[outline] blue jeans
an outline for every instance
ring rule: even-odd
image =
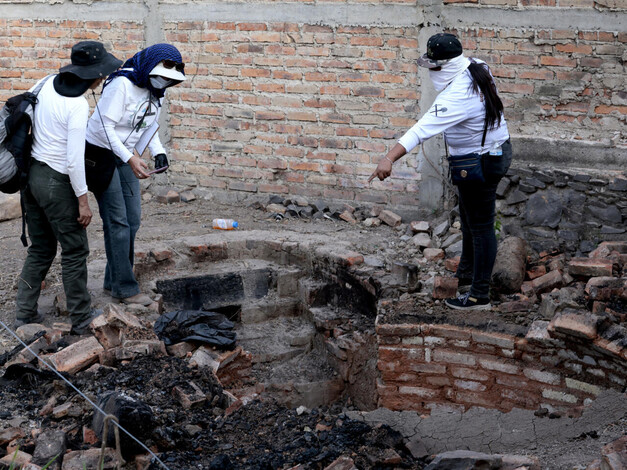
[[[471,280],[470,296],[478,298],[488,298],[490,281],[497,250],[497,242],[494,229],[496,190],[499,182],[509,169],[512,157],[512,147],[509,140],[502,145],[503,156],[482,155],[482,162],[483,170],[486,181],[482,183],[465,183],[458,185],[459,206],[463,239],[462,244],[462,252],[456,275],[460,280]]]
[[[140,226],[141,212],[141,198],[139,181],[128,164],[119,161],[108,188],[97,198],[100,213],[103,223],[105,246],[107,260],[103,288],[111,291],[112,298],[126,298],[138,294],[140,290],[133,271],[134,257],[134,243],[136,234]]]

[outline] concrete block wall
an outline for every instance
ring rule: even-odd
[[[0,43],[3,52],[0,61],[0,102],[67,62],[70,45],[82,39],[100,39],[123,59],[149,44],[167,40],[182,51],[190,80],[171,90],[162,126],[172,159],[171,172],[158,178],[157,183],[191,187],[210,195],[235,200],[264,197],[269,194],[301,194],[309,197],[391,205],[399,209],[438,209],[442,202],[444,169],[441,139],[434,139],[395,166],[393,177],[385,182],[365,183],[380,158],[431,104],[435,96],[426,71],[416,67],[415,59],[423,53],[428,36],[444,29],[458,33],[468,53],[487,61],[497,77],[516,150],[517,165],[533,161],[585,168],[604,166],[620,170],[626,157],[627,139],[624,132],[627,109],[624,81],[626,7],[619,0],[476,0],[316,1],[196,2],[147,0],[121,3],[107,0],[89,4],[48,0],[33,5],[19,0],[1,0]]]

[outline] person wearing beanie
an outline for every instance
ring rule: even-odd
[[[149,305],[153,299],[141,292],[133,271],[135,237],[140,226],[141,212],[141,199],[139,179],[149,178],[151,174],[165,172],[168,167],[168,161],[157,131],[159,117],[166,89],[186,80],[182,56],[175,46],[167,44],[156,44],[142,50],[126,61],[119,71],[110,75],[104,84],[102,94],[88,124],[86,139],[86,159],[92,154],[107,155],[115,161],[115,169],[107,186],[101,191],[94,191],[98,203],[103,224],[107,261],[103,289],[121,303]],[[154,159],[155,170],[151,172],[136,148],[143,141],[149,140],[148,148]]]
[[[447,150],[450,154],[449,165],[450,169],[454,158],[466,157],[478,163],[474,168],[480,174],[472,181],[462,179],[469,176],[470,169],[461,169],[457,182],[460,215],[463,238],[460,261],[456,274],[459,281],[460,292],[469,286],[469,290],[463,294],[445,301],[448,307],[461,310],[490,310],[489,286],[496,255],[497,242],[494,229],[496,189],[500,180],[506,173],[511,163],[512,149],[506,122],[503,113],[503,106],[487,64],[481,60],[465,57],[459,40],[454,34],[440,33],[430,37],[427,43],[427,52],[418,60],[418,64],[429,69],[429,77],[438,94],[433,104],[417,123],[402,136],[397,143],[379,162],[368,182],[376,178],[383,180],[391,175],[393,163],[427,139],[443,133]]]
[[[91,298],[87,289],[87,269],[86,262],[89,251],[86,229],[93,217],[88,202],[84,166],[85,135],[90,106],[83,95],[89,88],[94,89],[111,73],[118,69],[122,62],[106,51],[102,43],[94,41],[84,41],[73,45],[71,52],[71,64],[61,67],[57,75],[43,79],[30,90],[44,82],[37,97],[32,126],[33,143],[31,153],[32,161],[26,186],[21,193],[31,244],[18,282],[16,326],[43,321],[37,307],[41,285],[56,255],[57,244],[61,245],[62,280],[72,323],[72,334],[87,333],[89,324],[97,312],[91,308]]]

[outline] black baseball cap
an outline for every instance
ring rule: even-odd
[[[418,65],[431,69],[434,68],[439,67],[451,59],[459,56],[463,54],[462,46],[459,40],[455,35],[448,33],[439,33],[430,37],[427,43],[427,53],[422,56],[418,59]]]

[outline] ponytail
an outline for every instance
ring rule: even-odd
[[[497,93],[496,86],[486,63],[478,63],[471,59],[471,63],[468,68],[472,78],[472,82],[470,86],[475,93],[482,94],[486,112],[485,117],[485,129],[494,129],[499,123],[502,117],[504,107],[502,102]]]

